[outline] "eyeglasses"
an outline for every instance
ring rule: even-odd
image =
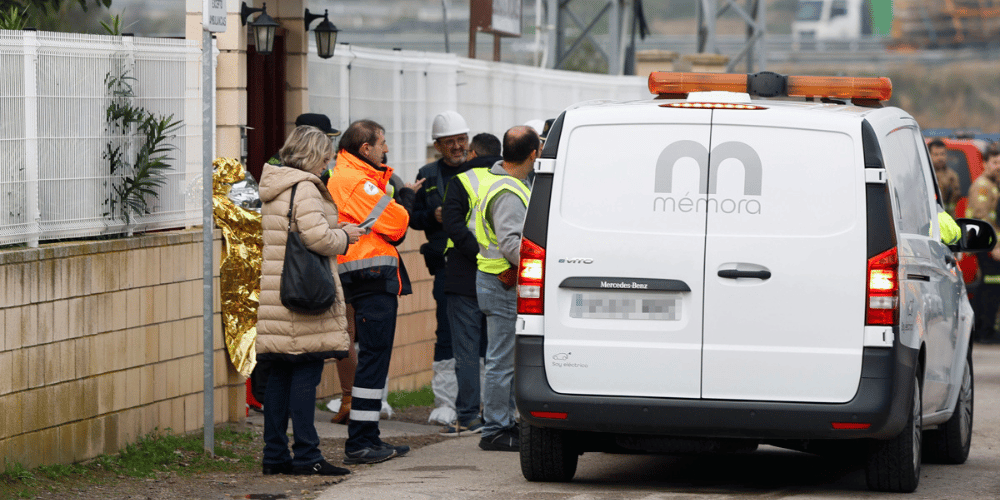
[[[460,145],[464,145],[468,144],[468,137],[465,135],[459,137],[455,137],[444,139],[439,139],[437,140],[439,144],[445,147],[451,148]]]

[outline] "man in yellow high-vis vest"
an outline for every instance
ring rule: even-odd
[[[478,245],[476,288],[478,304],[486,318],[488,343],[486,357],[482,438],[479,445],[481,449],[497,451],[519,451],[518,430],[514,419],[515,411],[512,389],[516,314],[516,278],[519,261],[521,234],[530,192],[529,179],[535,160],[540,153],[540,138],[534,130],[525,126],[516,126],[507,131],[503,139],[502,161],[493,166],[480,180],[481,195],[476,216],[476,237]]]
[[[458,391],[455,401],[457,415],[456,422],[442,429],[441,434],[447,436],[481,432],[483,425],[480,415],[481,396],[480,359],[484,359],[487,344],[485,318],[479,307],[476,294],[477,257],[479,249],[475,234],[476,222],[475,213],[482,195],[480,177],[488,174],[489,169],[502,160],[500,139],[490,133],[481,133],[474,136],[470,144],[468,170],[453,177],[446,188],[442,206],[442,224],[449,237],[446,247],[446,278],[444,287],[447,303],[448,324],[451,331]]]

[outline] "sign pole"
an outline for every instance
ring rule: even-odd
[[[213,182],[213,146],[214,130],[212,130],[212,96],[213,90],[212,35],[210,31],[204,29],[202,42],[203,54],[202,68],[203,140],[203,289],[204,371],[204,449],[210,456],[214,456],[214,381],[213,330],[214,324],[213,315],[214,311],[213,272],[213,221],[212,204]]]
[[[227,14],[224,0],[204,0],[203,7],[202,70],[202,92],[203,184],[202,202],[203,214],[203,364],[204,368],[203,409],[204,449],[210,456],[214,456],[214,296],[213,277],[214,273],[213,230],[214,226],[212,200],[213,186],[214,126],[213,114],[214,74],[212,38],[212,32],[225,32]]]

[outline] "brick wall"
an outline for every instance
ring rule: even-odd
[[[141,436],[158,430],[179,433],[203,428],[203,375],[202,232],[197,229],[106,241],[49,244],[35,249],[8,249],[0,253],[0,403],[0,456],[28,467],[45,464],[74,462],[117,451]],[[244,410],[243,380],[227,360],[221,334],[215,340],[215,420],[221,422],[242,418]],[[216,269],[215,332],[221,332],[217,273]],[[214,248],[216,261],[221,250],[218,231]]]
[[[181,433],[203,428],[203,376],[202,231],[197,228],[117,240],[48,244],[36,249],[9,249],[0,251],[0,416],[0,456],[28,467],[44,464],[77,462],[117,451],[142,436],[155,431]],[[401,298],[389,388],[412,390],[431,383],[435,319],[431,281],[418,250],[424,234],[412,231],[400,248],[415,294]],[[233,368],[224,347],[219,301],[218,269],[215,273],[214,413],[216,422],[239,421],[245,416],[245,381]],[[334,361],[328,362],[317,396],[324,399],[340,393]],[[221,250],[221,232],[215,231],[214,260],[218,264]]]

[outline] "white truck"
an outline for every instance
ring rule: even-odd
[[[814,41],[841,41],[856,40],[864,36],[872,35],[871,9],[870,0],[799,0],[795,19],[792,23],[791,28],[793,39],[796,43],[806,43]]]

